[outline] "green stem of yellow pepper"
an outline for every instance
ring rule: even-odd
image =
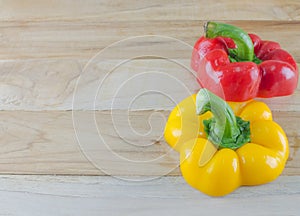
[[[236,149],[240,147],[246,143],[250,142],[250,122],[242,120],[240,117],[235,116],[232,110],[228,104],[222,99],[206,89],[201,89],[198,93],[196,99],[196,106],[197,114],[200,115],[206,113],[207,111],[211,111],[214,117],[208,120],[203,121],[204,125],[204,129],[207,135],[209,140],[219,148],[225,148]]]

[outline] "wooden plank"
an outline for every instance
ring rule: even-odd
[[[163,175],[176,172],[176,168],[178,161],[178,155],[169,148],[160,138],[163,128],[163,121],[159,115],[152,115],[152,122],[154,125],[153,132],[147,135],[136,135],[134,131],[129,130],[126,112],[116,113],[114,115],[117,119],[113,124],[110,112],[96,112],[95,116],[98,128],[94,126],[94,112],[79,112],[73,113],[74,118],[72,120],[72,112],[28,112],[4,111],[0,113],[1,117],[1,136],[0,173],[53,174],[68,174],[89,175],[93,174],[132,175]],[[151,112],[132,115],[133,120],[130,124],[140,133],[147,133],[149,129],[149,125],[147,125],[147,120]],[[83,153],[84,152],[93,159],[86,159]],[[99,129],[103,140],[100,139],[97,129]],[[99,167],[94,167],[92,162]]]
[[[1,3],[2,8],[0,15],[1,20],[20,20],[24,21],[31,20],[41,20],[84,19],[97,17],[103,20],[117,21],[130,20],[169,20],[198,19],[241,20],[299,20],[300,16],[298,9],[300,5],[298,1],[288,0],[284,1],[276,0],[266,0],[262,1],[256,0],[250,1],[215,1],[195,0],[179,1],[163,0],[165,1],[154,0],[150,1],[144,0],[137,1],[131,0],[125,2],[121,0],[110,1],[108,0],[88,0],[84,1],[60,0],[45,1],[33,0],[13,0],[11,1],[5,1]]]
[[[127,111],[115,110],[111,111],[79,111],[75,112],[67,111],[34,112],[22,111],[0,111],[1,148],[0,153],[0,173],[5,174],[63,174],[86,175],[140,176],[180,175],[178,153],[173,151],[165,142],[162,136],[166,119],[169,113],[168,111],[136,111],[127,113]],[[290,145],[290,158],[282,175],[300,175],[300,157],[299,152],[300,142],[299,125],[300,117],[299,112],[274,112],[274,118],[287,133]]]
[[[231,194],[223,198],[214,198],[204,195],[188,186],[181,177],[165,177],[148,181],[137,181],[131,182],[109,177],[63,176],[0,176],[0,215],[85,215],[95,216],[100,214],[111,215],[197,215],[215,215],[219,214],[236,216],[241,215],[249,216],[256,215],[258,216],[269,215],[279,216],[284,215],[298,215],[300,209],[299,205],[300,197],[300,177],[280,177],[272,183],[260,186],[248,187],[242,187]]]
[[[25,21],[4,21],[0,22],[0,43],[1,47],[0,54],[1,59],[62,58],[89,59],[106,47],[112,44],[128,38],[137,36],[136,43],[132,43],[130,48],[128,43],[118,43],[118,47],[114,50],[110,47],[109,52],[106,52],[106,58],[127,58],[128,55],[133,56],[140,55],[142,50],[146,56],[148,50],[155,51],[161,55],[166,57],[173,56],[177,58],[185,58],[182,52],[186,50],[186,46],[177,46],[178,42],[171,40],[167,41],[145,42],[141,36],[158,35],[175,38],[191,46],[204,33],[202,28],[204,21],[200,20],[171,20],[163,21],[155,20],[139,21],[141,20],[125,21],[105,21],[100,18],[95,18],[90,20],[75,20]],[[278,42],[295,57],[298,62],[300,62],[299,40],[300,32],[300,21],[225,21],[238,26],[248,31],[259,34],[264,40],[273,40]]]
[[[6,61],[0,62],[0,110],[33,110],[37,111],[42,110],[95,110],[129,109],[171,109],[175,106],[175,102],[179,102],[184,98],[197,91],[199,88],[193,73],[189,68],[189,60],[178,60],[174,62],[164,59],[142,59],[132,60],[119,65],[121,61],[116,60],[104,61],[91,64],[88,68],[83,70],[84,65],[83,61],[55,59],[57,60],[38,60]]]
[[[178,102],[199,90],[199,86],[196,81],[194,72],[189,69],[189,65],[190,61],[186,59],[176,59],[176,61],[167,60],[163,58],[159,59],[134,59],[130,61],[114,60],[96,61],[86,65],[86,62],[73,59],[34,60],[4,61],[0,62],[0,110],[26,110],[30,111],[53,110],[109,110],[113,109],[150,110],[154,109],[161,110],[171,110]],[[290,96],[263,100],[275,111],[300,111],[300,84],[294,95]]]

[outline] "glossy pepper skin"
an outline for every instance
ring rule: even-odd
[[[238,102],[245,101],[258,97],[268,98],[273,97],[290,95],[295,91],[298,81],[298,67],[293,57],[286,51],[282,49],[277,42],[261,40],[256,34],[248,34],[241,29],[231,25],[213,22],[209,22],[205,27],[205,36],[200,37],[194,45],[191,62],[191,66],[197,73],[198,81],[202,87],[206,88],[221,97],[227,101],[234,101]]]
[[[177,150],[180,154],[180,168],[183,176],[188,184],[208,195],[213,196],[223,196],[230,193],[242,185],[258,185],[267,183],[277,178],[283,170],[289,154],[288,140],[284,132],[280,126],[272,120],[272,115],[270,110],[265,103],[253,100],[242,102],[230,102],[228,103],[235,115],[250,123],[250,141],[235,149],[217,146],[211,142],[204,130],[203,120],[209,119],[214,115],[209,111],[197,116],[196,103],[196,95],[192,95],[178,104],[171,113],[165,127],[165,139],[170,146]]]

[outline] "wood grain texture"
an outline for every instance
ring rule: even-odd
[[[5,61],[0,62],[0,110],[25,110],[29,111],[60,110],[109,110],[113,109],[134,110],[172,110],[176,104],[185,98],[199,90],[199,86],[195,79],[196,75],[189,67],[190,60],[184,59],[175,59],[173,61],[162,58],[152,59],[141,59],[137,58],[129,61],[117,60],[106,60],[92,61],[89,63],[72,59],[33,60]],[[268,99],[260,99],[268,104],[273,111],[300,111],[300,83],[295,93],[291,96]]]
[[[189,60],[179,59],[173,62],[162,58],[160,59],[134,59],[128,62],[120,60],[104,60],[87,63],[82,61],[70,60],[36,60],[6,61],[0,62],[0,110],[32,110],[36,111],[43,110],[91,110],[130,109],[172,109],[175,105],[174,101],[178,102],[189,95],[195,92],[199,87],[192,72],[189,68]]]
[[[4,111],[0,112],[1,123],[0,128],[2,143],[0,158],[0,173],[5,174],[70,174],[79,175],[148,176],[181,175],[178,166],[178,153],[171,150],[162,137],[166,119],[169,113],[168,111],[135,111],[127,113],[127,111],[113,110],[115,111],[79,111],[75,112],[57,111],[46,112]],[[300,118],[299,112],[274,112],[274,118],[287,133],[290,146],[290,156],[283,175],[300,175],[300,157],[299,153],[300,141],[300,136],[298,125]]]
[[[298,215],[300,210],[299,204],[300,198],[300,177],[279,177],[276,181],[262,186],[246,187],[241,187],[233,193],[223,198],[214,198],[206,196],[188,186],[181,177],[167,177],[151,180],[153,181],[125,181],[109,177],[65,176],[0,176],[0,214],[17,216],[22,215],[69,215],[78,216],[84,215],[95,216],[100,214],[111,215],[196,215],[218,215],[216,214],[239,216],[237,215],[251,216],[255,215],[260,216],[270,215],[279,216],[285,215],[294,216]]]
[[[1,60],[43,58],[41,59],[62,58],[89,59],[106,47],[112,44],[131,37],[150,35],[160,35],[175,38],[193,47],[195,42],[203,33],[203,20],[168,20],[164,21],[156,20],[149,20],[117,21],[111,20],[105,21],[100,17],[90,19],[77,20],[23,21],[0,21],[0,46],[1,44],[0,56]],[[298,63],[300,60],[300,55],[298,39],[300,35],[300,21],[261,21],[254,20],[250,21],[225,21],[238,26],[249,32],[256,33],[266,40],[273,40],[279,43],[294,56]],[[119,53],[112,50],[107,54],[106,58],[125,58],[129,55],[134,57],[137,52],[144,51],[146,55],[148,50],[155,50],[165,57],[174,56],[178,58],[184,58],[182,52],[181,46],[174,46],[175,43],[169,42],[144,43],[141,41],[128,47],[128,44],[124,43],[119,46]]]
[[[4,20],[20,20],[24,21],[31,20],[55,20],[68,19],[73,20],[93,18],[99,18],[110,21],[114,20],[118,21],[129,20],[185,20],[196,19],[241,20],[299,20],[300,16],[299,8],[300,4],[297,0],[288,0],[284,1],[276,0],[263,0],[265,1],[254,0],[250,2],[243,0],[238,1],[234,0],[229,1],[225,0],[212,1],[198,0],[175,1],[169,0],[159,1],[161,0],[154,0],[150,1],[144,0],[137,1],[129,0],[125,2],[121,0],[110,1],[106,0],[88,0],[84,1],[60,0],[45,1],[33,0],[15,0],[11,1],[2,1],[2,9],[0,13],[0,17]]]
[[[0,113],[1,117],[1,126],[2,146],[0,160],[0,173],[53,174],[72,174],[85,175],[98,174],[103,175],[107,174],[116,175],[163,175],[172,173],[176,170],[178,155],[169,148],[161,139],[164,121],[161,115],[156,115],[148,116],[152,113],[136,113],[129,116],[134,120],[129,123],[126,112],[113,113],[117,121],[113,122],[110,112],[79,112],[73,113],[74,118],[72,120],[72,112],[8,112],[4,111]],[[148,134],[150,127],[147,121],[149,117],[152,118],[153,131]],[[92,159],[85,158],[83,152]],[[98,165],[97,169],[93,165]]]
[[[126,1],[90,0],[83,1],[63,0],[40,1],[36,0],[2,0],[0,15],[0,125],[1,145],[0,156],[0,215],[168,215],[216,215],[298,215],[300,196],[300,158],[299,154],[300,136],[298,125],[300,119],[299,86],[294,96],[265,100],[274,111],[275,119],[287,133],[290,144],[290,156],[282,176],[272,183],[257,187],[243,187],[223,199],[210,198],[189,187],[179,175],[178,153],[172,151],[164,141],[162,135],[165,122],[169,113],[176,103],[198,89],[193,74],[189,69],[189,61],[192,47],[197,38],[203,34],[202,26],[205,20],[222,20],[258,34],[264,39],[277,41],[300,62],[299,40],[300,34],[300,1],[290,0],[243,1],[227,0],[216,1],[198,0],[176,1],[168,0],[138,1],[130,0]],[[33,175],[19,175],[15,174],[37,174]]]
[[[201,0],[176,1],[170,0],[127,0],[88,0],[84,1],[62,0],[41,1],[37,0],[0,0],[0,137],[0,215],[179,215],[279,215],[298,215],[300,196],[300,158],[299,154],[300,142],[299,123],[300,119],[299,86],[294,96],[265,100],[274,112],[275,119],[287,133],[290,144],[290,156],[282,176],[270,184],[257,187],[242,187],[225,198],[215,199],[206,196],[190,188],[179,175],[178,153],[172,151],[164,141],[162,135],[165,121],[174,104],[197,90],[198,86],[189,67],[191,48],[199,36],[203,34],[202,25],[207,20],[222,20],[258,34],[264,39],[277,41],[300,62],[300,1],[294,0],[213,1]],[[19,175],[15,174],[37,174],[33,175]]]

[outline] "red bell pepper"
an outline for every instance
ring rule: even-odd
[[[228,101],[244,101],[258,97],[266,98],[280,96],[290,95],[295,91],[298,81],[298,67],[293,57],[286,51],[282,49],[277,42],[261,40],[256,34],[248,34],[238,27],[223,23],[209,22],[205,26],[205,36],[200,37],[195,44],[192,55],[191,66],[197,73],[197,79],[201,86],[208,89],[219,96]]]

